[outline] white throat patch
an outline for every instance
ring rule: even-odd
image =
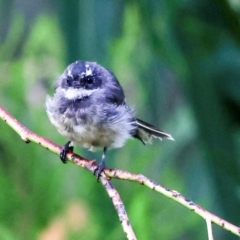
[[[62,91],[65,97],[70,100],[82,99],[82,98],[90,96],[91,94],[98,90],[98,88],[96,89],[89,90],[89,89],[73,88],[69,88],[67,89],[62,89]]]

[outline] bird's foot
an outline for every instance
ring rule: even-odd
[[[97,178],[98,183],[99,181],[99,177],[100,179],[101,174],[106,166],[105,167],[105,162],[100,162],[100,163],[96,169],[95,168],[94,174]]]
[[[60,158],[63,163],[66,164],[67,162],[66,156],[68,152],[72,152],[73,150],[73,146],[70,146],[71,142],[72,141],[69,141],[64,145],[63,146],[60,153]]]

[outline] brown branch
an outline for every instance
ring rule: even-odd
[[[109,196],[112,200],[114,206],[117,212],[124,231],[127,236],[128,239],[135,240],[137,239],[133,231],[129,220],[123,203],[118,192],[116,190],[111,182],[112,181],[107,180],[107,178],[105,177],[100,177],[100,179],[107,192]]]
[[[13,129],[17,132],[26,143],[34,142],[47,149],[59,155],[61,150],[60,146],[54,143],[49,140],[34,133],[21,124],[20,122],[13,117],[4,109],[0,105],[0,118],[4,121]],[[104,174],[101,175],[100,180],[105,189],[110,197],[119,217],[123,229],[128,239],[135,240],[137,239],[134,233],[132,228],[126,211],[123,203],[118,193],[108,177]],[[97,167],[96,161],[86,159],[73,153],[67,153],[67,159],[80,166],[88,170],[93,173]]]
[[[104,173],[100,180],[106,190],[112,201],[117,212],[122,225],[124,231],[129,239],[136,239],[123,204],[118,193],[108,178],[114,178],[124,180],[134,181],[146,186],[151,189],[162,194],[167,197],[170,198],[186,207],[194,212],[206,220],[209,239],[211,239],[212,234],[211,223],[214,223],[240,237],[240,228],[232,224],[209,212],[198,205],[182,196],[181,194],[174,190],[171,190],[160,185],[156,183],[150,179],[140,174],[134,174],[129,172],[116,169],[104,169]],[[7,111],[0,107],[0,118],[4,120],[8,125],[18,133],[25,142],[34,142],[59,155],[61,147],[46,139],[34,133],[29,130],[10,115]],[[77,155],[73,153],[68,153],[67,158],[75,164],[80,166],[88,170],[93,173],[97,166],[96,162],[93,160],[88,160]]]
[[[211,220],[207,218],[206,221],[207,228],[208,234],[208,238],[209,240],[213,240],[212,225],[212,224]]]
[[[108,177],[121,179],[122,180],[127,180],[137,182],[141,184],[146,186],[151,189],[162,194],[167,197],[172,199],[177,202],[178,202],[189,209],[195,212],[207,221],[214,223],[238,236],[240,236],[240,228],[230,223],[211,213],[206,210],[192,201],[188,199],[187,199],[178,192],[174,190],[171,190],[160,185],[148,178],[140,174],[135,174],[120,170],[112,169],[106,169],[104,172]]]

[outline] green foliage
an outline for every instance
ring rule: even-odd
[[[17,1],[0,1],[0,104],[31,130],[60,144],[65,143],[65,139],[58,134],[47,118],[44,107],[46,95],[53,92],[53,82],[70,62],[80,59],[96,61],[113,70],[123,86],[130,105],[134,105],[139,118],[151,122],[172,134],[176,141],[155,141],[152,145],[144,147],[139,141],[129,141],[124,148],[110,151],[106,158],[108,166],[143,174],[169,188],[174,189],[190,199],[238,226],[240,222],[238,211],[239,207],[239,166],[240,80],[239,61],[240,57],[239,40],[239,5],[234,1],[180,1],[152,0],[147,3],[143,1],[55,1],[50,5],[46,3],[33,3],[29,6],[23,5],[18,9]],[[124,239],[125,237],[111,201],[93,176],[86,171],[72,164],[62,165],[57,156],[34,144],[25,144],[5,123],[0,121],[0,234],[3,239],[47,239],[50,235],[57,239]],[[122,197],[132,225],[139,239],[207,239],[205,222],[193,213],[160,195],[133,182],[113,181]],[[214,236],[219,239],[237,239],[219,228],[214,228]],[[77,152],[91,159],[99,159],[101,153],[91,153],[76,147]]]

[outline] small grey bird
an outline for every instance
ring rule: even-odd
[[[103,153],[101,161],[95,172],[98,179],[105,166],[105,158],[107,149],[114,148],[118,148],[123,146],[126,140],[132,137],[139,139],[144,144],[150,143],[153,137],[161,139],[165,137],[170,140],[174,140],[170,134],[166,133],[143,121],[136,118],[133,111],[126,103],[124,92],[121,86],[113,73],[94,62],[76,61],[68,66],[67,68],[57,81],[54,95],[52,98],[48,96],[46,102],[46,108],[47,114],[51,122],[63,136],[67,138],[68,142],[64,145],[61,151],[60,157],[63,163],[67,163],[66,155],[69,151],[73,151],[72,143],[76,144],[93,151],[99,148],[103,148]]]

